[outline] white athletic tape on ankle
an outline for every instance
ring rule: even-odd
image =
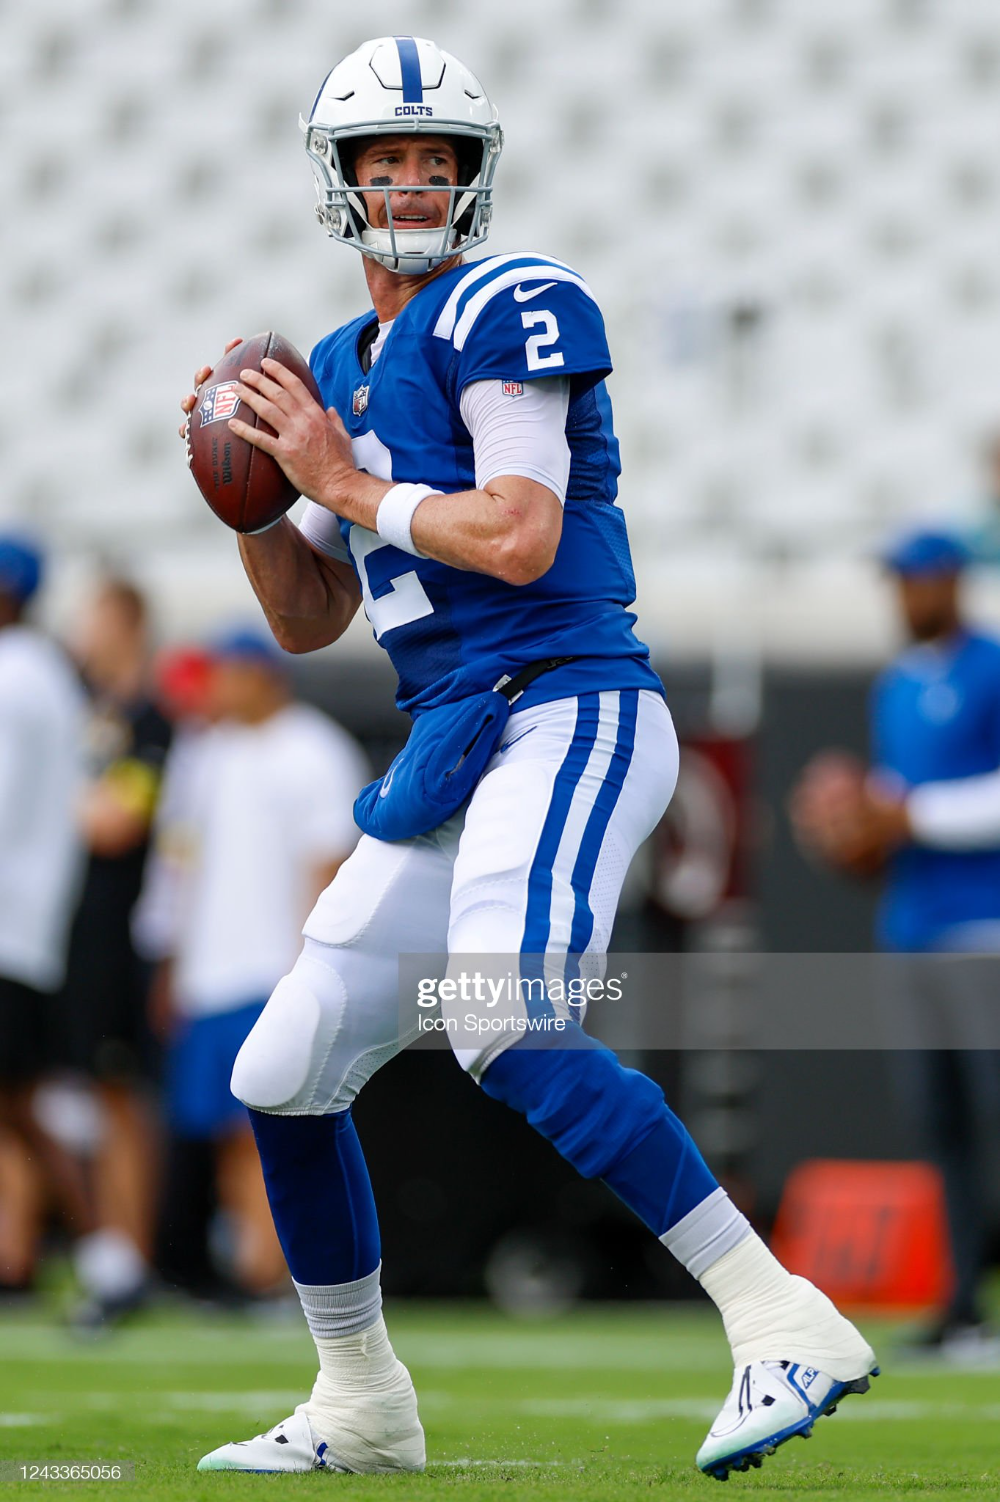
[[[863,1337],[820,1290],[803,1278],[788,1273],[753,1231],[739,1244],[705,1271],[699,1280],[720,1311],[737,1368],[757,1360],[790,1360],[813,1366],[835,1380],[853,1380],[868,1373],[874,1364],[874,1354]]]

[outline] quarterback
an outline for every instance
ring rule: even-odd
[[[392,1349],[381,1311],[379,1222],[351,1105],[367,1079],[419,1033],[418,996],[399,995],[399,955],[446,951],[449,965],[511,955],[523,976],[562,977],[598,973],[627,865],[670,801],[678,751],[662,688],[633,629],[634,581],[623,515],[617,501],[618,455],[605,379],[612,368],[601,313],[585,279],[565,264],[536,253],[464,259],[487,238],[501,134],[496,111],[472,72],[428,40],[396,36],[368,42],[331,70],[303,124],[323,228],[361,254],[372,308],[320,341],[310,359],[326,410],[291,372],[271,361],[241,375],[240,397],[275,433],[232,419],[231,430],[272,455],[309,503],[298,528],[287,518],[239,543],[245,568],[278,642],[292,653],[322,648],[341,636],[361,604],[399,676],[398,704],[414,718],[409,744],[357,814],[363,837],[305,923],[303,953],[272,996],[235,1062],[231,1089],[249,1109],[277,1232],[317,1349],[319,1370],[310,1397],[264,1435],[220,1446],[200,1461],[202,1470],[390,1472],[423,1469],[426,1450],[412,1381]],[[657,1086],[588,1036],[555,988],[522,1004],[541,1030],[446,1031],[459,1064],[485,1093],[517,1110],[584,1176],[602,1178],[703,1286],[720,1310],[735,1359],[734,1385],[696,1460],[717,1478],[750,1467],[868,1382],[876,1361],[866,1341],[813,1285],[784,1271],[728,1198]]]

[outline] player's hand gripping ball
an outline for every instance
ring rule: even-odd
[[[262,530],[282,517],[299,497],[299,492],[274,458],[231,430],[229,423],[233,417],[272,436],[276,432],[240,396],[240,371],[260,371],[263,358],[276,361],[296,375],[318,404],[322,404],[321,394],[306,361],[289,342],[274,332],[266,332],[230,347],[200,388],[185,427],[189,465],[203,497],[216,515],[238,533],[251,533]]]

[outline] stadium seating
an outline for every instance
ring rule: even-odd
[[[853,561],[862,587],[872,578],[863,559],[902,517],[968,512],[975,501],[977,443],[1000,418],[994,325],[1000,305],[1000,174],[994,142],[1000,46],[977,0],[852,0],[804,5],[798,0],[509,0],[495,7],[461,7],[456,0],[412,0],[377,17],[433,37],[471,62],[497,101],[507,131],[492,249],[541,248],[579,265],[604,306],[618,366],[612,386],[628,473],[623,495],[643,572],[667,586],[648,598],[652,632],[706,557],[735,558],[746,587],[769,586],[790,560],[805,578],[834,558]],[[164,585],[177,621],[197,611],[184,573],[193,554],[223,592],[232,587],[233,546],[192,490],[174,431],[176,397],[228,335],[274,325],[303,347],[365,302],[357,259],[326,242],[311,220],[312,184],[295,125],[328,65],[375,25],[375,11],[346,16],[317,0],[227,0],[208,10],[188,0],[39,0],[6,8],[0,155],[8,349],[0,422],[5,460],[3,517],[32,517],[60,554],[115,553]],[[837,625],[837,610],[803,589],[801,645]],[[715,595],[709,580],[704,613],[685,626],[693,644],[711,642]],[[854,626],[858,650],[873,649],[868,627]]]

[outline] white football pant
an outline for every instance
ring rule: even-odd
[[[607,946],[625,873],[638,848],[660,820],[675,786],[679,748],[664,699],[650,690],[622,690],[557,700],[511,715],[498,749],[464,809],[430,835],[392,844],[365,836],[319,899],[304,928],[305,948],[291,972],[281,980],[238,1055],[232,1078],[233,1093],[252,1109],[280,1114],[321,1115],[345,1110],[374,1071],[417,1037],[421,1013],[415,992],[400,995],[398,956],[405,953],[458,956],[546,955],[546,969],[568,954],[594,958],[595,971]],[[477,1077],[517,1033],[454,1049],[461,1065]]]

